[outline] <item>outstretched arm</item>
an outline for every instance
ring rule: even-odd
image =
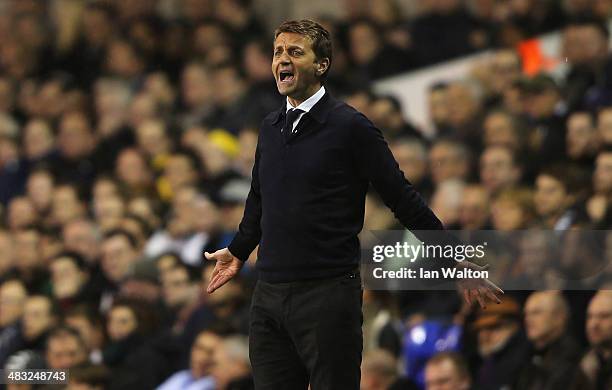
[[[448,244],[453,245],[460,244],[459,240],[450,234],[432,234],[428,231],[443,231],[444,227],[401,171],[386,142],[381,131],[372,124],[363,114],[357,113],[353,118],[351,126],[352,153],[358,169],[361,175],[370,181],[385,203],[392,211],[398,220],[408,229],[414,232],[417,237],[426,242],[434,240],[438,244]],[[476,300],[483,308],[488,300],[500,303],[499,296],[504,293],[501,289],[487,279],[463,279],[458,282],[460,291],[469,304]],[[476,270],[482,270],[479,266],[468,261],[458,262],[448,259],[439,259],[435,262],[438,267],[464,267]]]
[[[259,169],[260,151],[259,140],[255,155],[255,161],[252,173],[251,187],[246,201],[244,214],[237,233],[228,247],[229,251],[236,257],[244,262],[259,243],[261,236],[261,223],[262,207],[259,180]]]
[[[210,294],[223,285],[237,274],[251,253],[259,243],[261,236],[261,229],[260,225],[261,215],[261,200],[259,184],[259,175],[258,171],[260,155],[258,142],[255,157],[255,161],[252,173],[252,177],[251,186],[246,203],[244,214],[237,233],[227,248],[220,249],[213,253],[205,252],[205,259],[216,261],[215,267],[207,291]]]

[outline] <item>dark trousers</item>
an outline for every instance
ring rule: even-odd
[[[336,389],[349,390],[360,388],[360,368],[362,353],[362,291],[360,277],[358,273],[331,279],[270,284],[258,280],[252,299],[250,322],[250,355],[256,390],[281,389],[299,390],[308,388],[309,382],[312,390]]]

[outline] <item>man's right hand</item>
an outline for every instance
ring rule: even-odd
[[[207,292],[210,294],[223,285],[237,274],[243,266],[243,262],[231,254],[228,248],[224,248],[211,253],[205,252],[206,259],[216,261],[215,267],[212,274],[211,279],[207,288]]]

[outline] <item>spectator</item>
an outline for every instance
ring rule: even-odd
[[[74,44],[70,51],[66,53],[64,61],[67,67],[78,76],[84,86],[90,86],[100,73],[104,57],[104,51],[113,36],[113,25],[116,18],[116,12],[115,8],[109,5],[101,3],[90,3],[84,9],[82,23],[83,34],[78,36],[78,40]]]
[[[93,204],[93,212],[96,223],[102,232],[107,232],[119,228],[126,211],[126,206],[124,198],[118,194],[116,195],[94,197]]]
[[[57,141],[59,154],[59,158],[53,165],[54,174],[59,180],[75,184],[86,188],[91,185],[99,169],[94,158],[95,141],[93,132],[90,121],[85,113],[75,111],[63,114],[60,121]]]
[[[524,308],[526,333],[532,347],[531,355],[526,366],[522,368],[515,385],[519,389],[553,389],[565,387],[569,384],[579,380],[578,376],[579,372],[578,365],[580,357],[580,349],[577,343],[566,333],[570,313],[567,302],[559,292],[550,291],[532,293],[527,300]]]
[[[511,189],[502,191],[494,197],[491,206],[491,214],[492,224],[495,230],[504,231],[509,231],[523,229],[527,228],[532,222],[535,217],[535,210],[533,202],[533,195],[530,190],[523,188]]]
[[[472,230],[487,230],[490,226],[489,217],[490,203],[489,194],[483,186],[477,185],[469,185],[464,188],[459,213],[458,223],[461,229]]]
[[[48,368],[55,370],[66,370],[74,368],[87,361],[88,352],[85,344],[77,331],[69,327],[60,326],[50,331],[46,344],[45,358],[47,362]]]
[[[216,188],[220,188],[230,180],[235,178],[239,178],[238,174],[233,169],[231,160],[235,159],[238,153],[238,143],[236,138],[231,134],[223,130],[218,129],[212,131],[207,134],[207,138],[204,144],[204,148],[199,151],[207,173],[206,184]]]
[[[52,259],[49,265],[52,287],[52,294],[59,306],[61,310],[66,311],[71,307],[79,303],[88,304],[96,302],[97,298],[89,288],[89,272],[86,266],[86,262],[79,254],[71,252],[63,252]]]
[[[398,363],[391,353],[387,351],[378,349],[366,353],[362,362],[362,375],[360,388],[363,390],[396,390],[403,389],[410,390],[419,388],[407,378],[402,378],[398,371]]]
[[[145,70],[146,65],[143,53],[135,44],[125,39],[118,38],[110,41],[107,47],[105,62],[106,69],[110,74],[118,77],[130,83],[136,83],[142,75]]]
[[[33,119],[24,126],[22,143],[23,153],[26,158],[31,164],[49,162],[54,156],[55,138],[49,124],[45,121],[41,119]]]
[[[349,39],[349,51],[352,60],[356,65],[362,79],[366,81],[375,80],[387,75],[392,75],[402,70],[408,69],[410,65],[407,61],[404,53],[390,45],[386,45],[382,37],[381,31],[376,24],[366,19],[354,22],[350,25],[348,33]]]
[[[566,134],[566,154],[571,161],[589,171],[593,169],[594,163],[594,159],[597,147],[597,132],[593,117],[589,112],[583,111],[578,111],[569,115],[566,124],[567,131]]]
[[[423,141],[418,138],[412,137],[405,138],[403,137],[392,142],[390,146],[393,154],[406,178],[412,183],[420,194],[425,198],[429,198],[432,191],[432,184],[428,174],[427,149]]]
[[[45,348],[45,344],[48,335],[53,326],[57,324],[58,320],[58,314],[57,309],[52,301],[47,297],[39,295],[33,295],[28,297],[24,304],[22,324],[22,332],[24,340],[24,349],[33,350],[41,353]]]
[[[391,140],[401,137],[419,137],[421,136],[420,132],[405,120],[400,101],[394,97],[389,95],[378,97],[371,108],[372,120],[377,127],[381,129],[387,138]]]
[[[489,306],[485,309],[479,311],[473,324],[478,336],[478,350],[481,360],[474,379],[475,386],[480,389],[500,389],[505,386],[511,387],[527,355],[527,344],[520,330],[520,307],[516,301],[509,297],[505,297],[501,304]]]
[[[128,111],[132,98],[132,93],[128,85],[124,82],[115,78],[102,78],[97,81],[93,87],[93,102],[95,111],[98,119],[95,132],[97,136],[103,139],[110,139],[120,134],[125,134],[128,124]],[[139,125],[133,122],[128,125]]]
[[[103,294],[101,304],[108,305],[112,300],[119,288],[121,283],[127,279],[133,272],[136,261],[140,258],[140,254],[137,250],[137,243],[135,238],[129,233],[123,230],[118,229],[106,232],[102,245],[101,269],[106,280],[103,289]]]
[[[14,197],[9,203],[7,210],[7,224],[10,230],[15,231],[37,224],[37,214],[33,203],[26,197]]]
[[[201,170],[201,163],[196,153],[188,149],[181,149],[169,155],[165,164],[163,175],[158,182],[158,190],[162,199],[170,201],[180,188],[184,186],[192,186],[197,184]]]
[[[438,185],[442,182],[451,179],[466,180],[469,173],[469,152],[463,144],[455,141],[447,140],[443,139],[438,141],[431,147],[429,155],[429,161],[432,178],[434,185]]]
[[[121,218],[120,227],[129,232],[136,238],[139,251],[143,249],[147,239],[151,236],[152,232],[152,228],[147,220],[145,220],[142,216],[132,213],[126,213],[122,219]]]
[[[540,285],[544,285],[548,287],[549,276],[555,271],[554,262],[557,257],[557,253],[555,250],[555,237],[546,231],[533,228],[517,235],[517,250],[518,248],[517,258],[512,271],[512,276],[508,279],[512,280],[513,285],[524,289],[528,289]]]
[[[206,66],[199,62],[193,62],[186,65],[182,72],[181,87],[181,98],[184,106],[183,111],[179,116],[179,123],[182,128],[186,128],[204,123],[212,115],[213,107],[213,98],[212,89],[208,88],[211,76],[210,72]]]
[[[383,349],[393,354],[393,356],[399,356],[401,347],[401,341],[400,336],[401,328],[401,324],[397,302],[394,296],[384,291],[367,291],[364,295],[364,319],[363,323],[364,343],[364,352],[379,349]]]
[[[144,195],[149,195],[153,193],[153,176],[147,163],[145,156],[137,149],[124,149],[118,154],[116,166],[116,175],[127,191],[129,195],[133,196]]]
[[[148,158],[150,164],[155,172],[158,173],[162,170],[164,166],[172,147],[172,143],[168,134],[168,130],[165,124],[160,119],[150,119],[145,121],[137,127],[135,128],[137,145],[145,154]]]
[[[90,219],[76,219],[64,224],[62,232],[62,238],[66,250],[74,252],[83,257],[83,258],[89,265],[93,265],[97,263],[100,252],[100,235],[98,229]]]
[[[229,62],[217,65],[212,71],[212,84],[216,92],[214,98],[215,108],[211,118],[205,123],[211,128],[218,128],[225,129],[235,135],[237,135],[240,129],[248,125],[253,125],[253,118],[262,116],[258,106],[259,102],[250,100],[247,94],[247,85],[245,76],[240,68]]]
[[[480,158],[480,177],[483,184],[490,194],[494,195],[503,190],[512,188],[519,184],[521,177],[521,168],[515,154],[508,147],[493,146],[485,148]]]
[[[565,122],[566,108],[558,86],[552,77],[543,74],[539,74],[527,79],[523,79],[518,82],[524,104],[524,111],[532,128],[528,136],[530,140],[530,150],[537,155],[536,163],[540,164],[545,163],[556,162],[565,158],[565,150],[564,146],[565,136]]]
[[[215,363],[211,371],[216,385],[216,389],[223,390],[229,390],[234,388],[241,389],[253,388],[248,350],[248,341],[245,336],[231,336],[224,339],[215,355]]]
[[[609,33],[606,24],[594,18],[584,17],[576,17],[565,26],[562,39],[563,55],[571,66],[570,70],[566,77],[564,94],[571,110],[583,108],[589,104],[585,98],[588,90],[594,87],[604,87],[607,82],[606,70],[608,59],[608,47]],[[591,108],[595,108],[603,103],[600,101],[590,102]]]
[[[220,222],[221,228],[225,235],[232,234],[237,231],[240,220],[244,212],[244,203],[246,200],[250,186],[246,181],[238,179],[227,182],[220,190],[219,195],[221,218]]]
[[[148,121],[157,119],[162,117],[160,113],[161,109],[156,101],[154,96],[145,92],[140,92],[131,100],[127,114],[127,121],[130,128],[137,128],[139,127]]]
[[[199,287],[195,282],[192,272],[186,266],[177,264],[162,274],[161,278],[163,303],[169,312],[168,322],[172,324],[173,331],[182,331],[182,326],[188,316],[194,308],[198,301],[198,291]]]
[[[448,134],[451,130],[449,129],[450,125],[449,110],[448,84],[444,83],[436,83],[429,88],[428,95],[428,104],[429,116],[431,119],[436,135],[441,135]],[[362,110],[356,107],[357,109]]]
[[[4,281],[0,286],[0,301],[2,304],[2,309],[0,312],[0,366],[4,367],[5,363],[9,356],[21,348],[24,343],[20,325],[20,321],[23,315],[24,309],[24,304],[27,298],[27,292],[22,282],[16,279]]]
[[[525,136],[521,130],[517,119],[511,114],[505,111],[491,111],[486,115],[483,123],[484,129],[484,147],[495,146],[507,147],[516,152],[521,152],[524,148],[524,140]]]
[[[579,182],[574,182],[581,173],[571,167],[557,166],[551,166],[550,168],[544,169],[539,174],[536,179],[536,191],[534,195],[534,202],[537,214],[546,228],[557,230],[565,230],[578,222],[588,219],[581,215],[577,207],[573,207],[577,201],[576,196],[573,189],[584,188]]]
[[[74,185],[70,184],[60,184],[53,188],[53,193],[51,206],[50,221],[53,226],[62,226],[71,221],[74,220],[85,217],[86,209],[81,195],[78,188]]]
[[[459,139],[470,148],[472,152],[480,152],[482,140],[480,132],[482,117],[482,94],[480,88],[475,82],[467,80],[459,80],[449,83],[446,92],[449,106],[448,109],[448,123],[450,127],[448,136],[453,136]]]
[[[96,364],[101,364],[103,358],[102,353],[102,349],[105,341],[104,336],[104,326],[101,318],[96,311],[84,305],[75,306],[64,313],[64,321],[66,325],[78,331],[79,334],[89,352],[89,361]]]
[[[139,312],[139,304],[119,301],[109,310],[106,328],[109,336],[109,342],[103,352],[103,363],[112,370],[114,374],[111,378],[109,389],[127,388],[127,386],[154,388],[166,377],[170,367],[169,363],[150,345],[146,338],[145,329],[148,325],[143,312]]]
[[[597,155],[595,162],[595,168],[593,176],[593,195],[587,200],[587,210],[591,220],[597,222],[602,220],[605,216],[608,205],[607,199],[612,191],[612,150],[607,148],[600,151]]]
[[[589,387],[595,389],[611,387],[612,383],[612,378],[609,367],[611,362],[611,351],[609,347],[612,336],[612,296],[610,292],[605,290],[600,290],[593,297],[590,302],[587,309],[587,320],[586,325],[587,337],[590,345],[590,349],[583,357],[580,363],[580,368],[587,379]]]
[[[54,185],[54,179],[52,175],[48,170],[40,169],[31,172],[26,183],[26,194],[28,198],[32,203],[39,218],[40,218],[43,225],[48,226],[52,224],[49,218],[51,210]]]
[[[41,232],[35,227],[27,227],[23,229],[15,232],[13,236],[15,247],[15,259],[19,259],[15,263],[17,274],[21,280],[25,283],[29,292],[34,293],[43,293],[48,291],[48,285],[47,274],[43,260],[42,247],[41,249],[42,236]]]
[[[173,199],[171,213],[165,229],[154,233],[147,243],[144,252],[146,257],[153,258],[167,252],[174,252],[179,253],[183,261],[187,264],[194,266],[200,264],[202,250],[206,245],[209,238],[206,232],[197,231],[194,210],[197,199],[200,195],[193,186],[182,186],[176,193]]]
[[[427,390],[443,390],[447,389],[460,390],[469,389],[471,385],[471,380],[467,365],[463,358],[459,354],[452,352],[441,352],[431,358],[427,363],[425,371],[425,382]]]
[[[184,370],[177,372],[160,385],[157,390],[201,389],[202,390],[215,389],[215,382],[211,374],[215,367],[215,356],[218,352],[223,340],[220,336],[211,331],[205,330],[200,333],[196,338],[191,348],[189,369]]]
[[[14,136],[0,135],[0,203],[5,204],[14,196],[22,192],[25,185],[25,180],[27,173],[27,166],[19,157],[18,146]]]
[[[521,59],[516,51],[509,49],[499,49],[495,54],[491,61],[490,76],[489,84],[490,90],[487,99],[487,106],[492,107],[503,103],[505,93],[521,75]]]
[[[431,207],[434,212],[446,227],[454,226],[459,220],[461,203],[465,186],[464,182],[457,179],[450,179],[440,183],[431,198]]]

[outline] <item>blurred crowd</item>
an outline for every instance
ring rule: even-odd
[[[283,104],[270,71],[272,31],[250,0],[0,0],[0,367],[17,369],[70,368],[71,389],[252,389],[248,352],[248,315],[251,290],[256,279],[255,252],[240,276],[210,296],[204,292],[212,271],[201,254],[227,246],[236,231],[248,192],[260,120]],[[346,0],[349,18],[319,17],[335,38],[333,66],[325,87],[368,116],[384,134],[402,170],[450,230],[528,231],[518,242],[519,253],[491,271],[528,279],[543,289],[563,289],[569,279],[583,291],[549,292],[508,291],[502,303],[483,310],[467,307],[453,291],[364,292],[363,389],[612,389],[612,293],[602,290],[610,286],[612,243],[605,231],[612,225],[612,68],[606,19],[612,14],[611,0],[520,0],[490,1],[428,0],[414,3],[414,14],[403,16],[399,1]],[[372,93],[370,81],[491,47],[495,54],[477,64],[467,78],[438,80],[427,92],[434,137],[410,123],[396,97]],[[524,38],[559,29],[569,70],[561,79],[542,74],[526,77],[514,46]],[[367,197],[365,229],[401,228],[374,192]],[[565,251],[553,251],[557,237],[566,237]]]

